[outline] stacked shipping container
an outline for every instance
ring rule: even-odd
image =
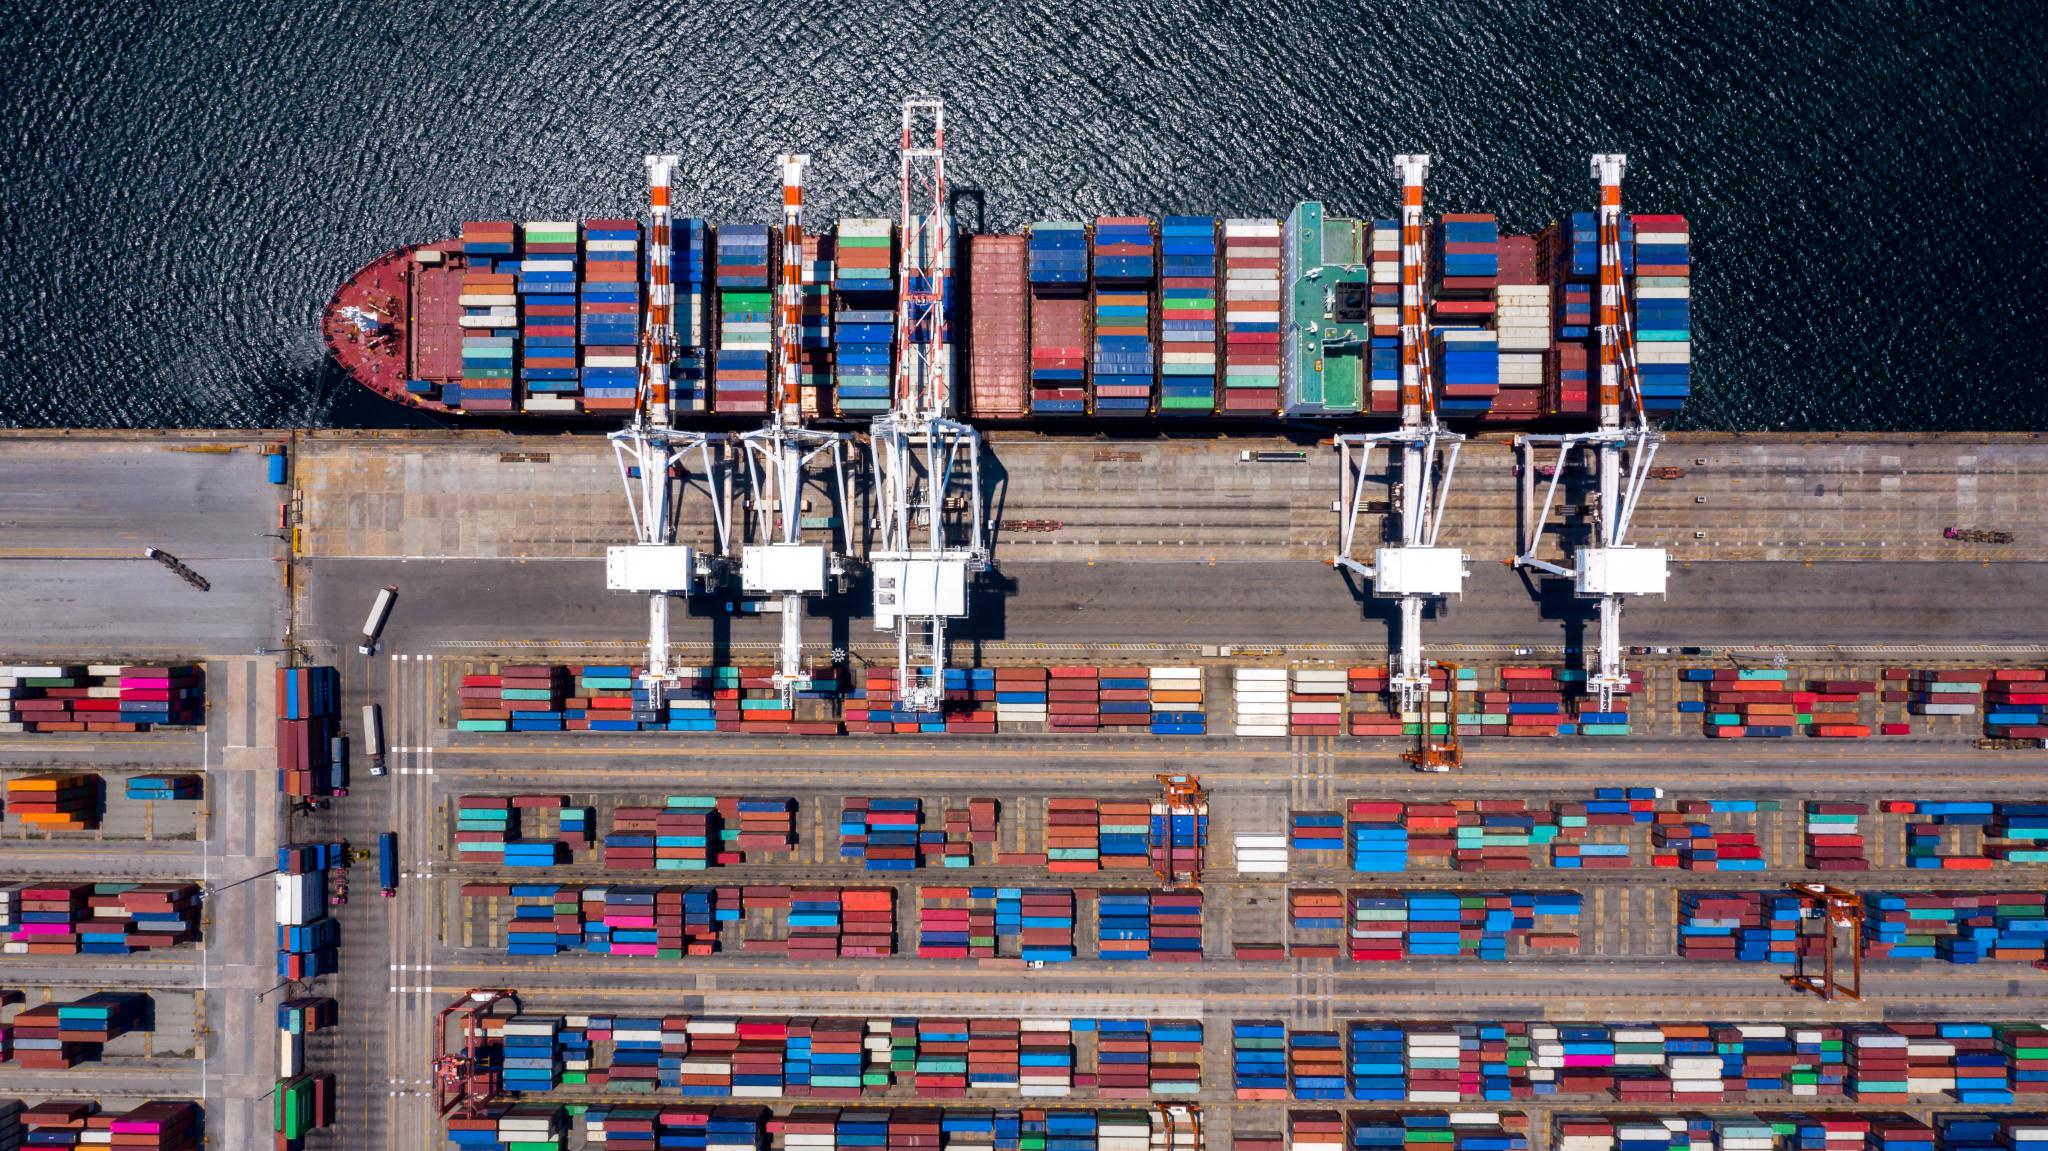
[[[885,219],[843,219],[838,222],[835,278],[838,300],[835,316],[838,326],[834,378],[838,414],[876,416],[891,407],[896,314],[896,290],[893,257],[894,223]]]

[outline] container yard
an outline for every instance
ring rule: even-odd
[[[1386,186],[1265,205],[1115,205],[975,235],[953,221],[939,103],[905,104],[898,200],[807,215],[806,183],[847,177],[785,153],[770,223],[690,216],[678,157],[648,156],[649,199],[592,219],[474,220],[358,272],[323,316],[329,350],[356,382],[465,431],[23,436],[0,443],[0,484],[86,493],[91,540],[55,505],[33,506],[0,562],[21,593],[0,610],[0,1097],[1,1146],[206,1146],[1124,1151],[2036,1151],[2048,1151],[2048,783],[2048,528],[2039,437],[1735,437],[1664,432],[1693,388],[1692,229],[1677,207],[1623,196],[1626,156],[1592,156],[1590,184],[1542,225],[1431,198],[1431,156],[1395,156]]]

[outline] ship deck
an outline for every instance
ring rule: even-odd
[[[388,253],[361,269],[337,290],[322,316],[322,331],[332,357],[353,379],[387,399],[413,408],[449,415],[460,414],[438,401],[413,395],[405,388],[408,380],[458,381],[461,373],[461,257],[436,265],[418,265],[413,258],[422,248],[412,247]],[[343,317],[342,310],[353,307],[381,316],[387,326],[376,332],[366,332]]]
[[[409,276],[411,329],[407,346],[409,377],[441,383],[458,382],[461,377],[461,290],[462,270],[458,263],[451,262],[433,266],[420,266]]]

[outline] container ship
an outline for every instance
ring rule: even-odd
[[[1391,423],[1400,416],[1401,229],[1395,220],[1339,217],[1318,202],[1300,202],[1285,217],[1123,216],[1033,222],[1022,235],[974,234],[954,238],[941,357],[951,373],[956,414],[980,423],[1103,428],[1140,421]],[[326,345],[351,377],[384,397],[435,416],[501,422],[623,421],[634,410],[652,233],[632,217],[464,223],[457,236],[389,252],[358,271],[332,297],[322,317]],[[1530,234],[1505,234],[1492,213],[1445,213],[1428,224],[1422,285],[1441,418],[1457,426],[1589,424],[1598,416],[1595,311],[1600,260],[1596,214],[1584,211]],[[669,237],[676,335],[670,395],[676,425],[754,421],[767,414],[783,263],[780,226],[676,218]],[[802,401],[807,420],[866,423],[889,409],[898,356],[900,227],[890,219],[850,218],[801,237]],[[1645,413],[1653,420],[1679,411],[1691,388],[1689,227],[1682,215],[1623,216],[1620,248]]]

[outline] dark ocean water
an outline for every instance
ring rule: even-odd
[[[335,283],[384,249],[448,235],[458,220],[639,213],[645,151],[684,155],[683,207],[717,220],[770,218],[777,150],[810,151],[814,214],[894,214],[896,105],[913,91],[947,98],[953,179],[982,193],[988,229],[1013,230],[1033,218],[1133,211],[1276,215],[1307,196],[1354,215],[1391,212],[1393,152],[1432,152],[1431,208],[1499,211],[1506,226],[1528,229],[1593,202],[1588,153],[1629,152],[1628,206],[1689,214],[1694,232],[1697,388],[1681,426],[1748,429],[2011,429],[2048,427],[2048,13],[2037,0],[1949,4],[1915,2],[1467,0],[1451,3],[930,3],[923,0],[733,4],[552,0],[432,5],[253,0],[112,4],[15,0],[0,17],[0,186],[7,267],[0,277],[0,426],[387,424],[393,413],[323,367],[315,317]]]

